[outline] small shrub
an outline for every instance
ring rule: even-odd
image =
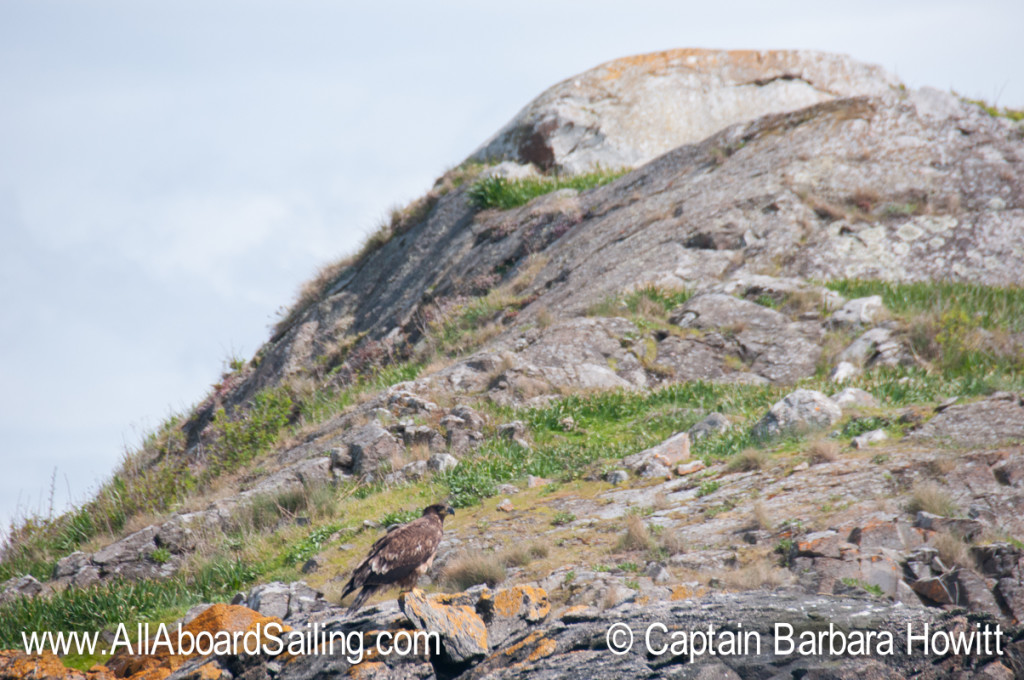
[[[938,552],[941,560],[948,567],[958,566],[972,569],[976,566],[970,554],[969,546],[961,536],[951,532],[937,532],[933,537],[931,542]]]
[[[836,461],[839,457],[840,448],[838,443],[832,440],[824,439],[818,439],[811,442],[807,448],[806,453],[808,461],[811,465],[826,463]]]
[[[959,508],[952,498],[948,489],[933,483],[923,483],[913,486],[911,497],[906,507],[907,511],[913,515],[921,511],[945,517],[953,517],[959,514]]]
[[[639,515],[633,514],[626,517],[626,528],[625,532],[619,539],[616,546],[616,552],[626,552],[638,550],[649,550],[653,547],[653,543],[650,531],[646,523]]]
[[[667,531],[662,534],[658,541],[659,546],[664,553],[669,556],[684,553],[686,549],[686,545],[680,535],[674,531]]]
[[[762,450],[749,448],[742,451],[731,459],[727,466],[727,471],[732,472],[738,472],[758,470],[763,468],[767,459],[767,454]]]
[[[492,588],[505,580],[506,576],[506,568],[499,556],[492,553],[476,552],[463,552],[446,565],[442,574],[442,581],[446,587],[458,590],[464,590],[475,585],[484,584]]]
[[[851,578],[848,577],[841,579],[843,584],[853,588],[857,588],[866,592],[875,597],[884,597],[884,592],[881,587],[875,584],[871,584],[859,579]]]
[[[568,524],[576,520],[577,518],[573,513],[565,511],[557,511],[550,522],[554,526],[560,526]]]
[[[695,496],[699,498],[707,496],[713,493],[719,489],[721,485],[721,482],[717,480],[709,480],[702,482]]]
[[[161,547],[154,550],[150,555],[150,559],[157,564],[165,564],[171,559],[171,553],[167,548]]]
[[[768,558],[764,557],[734,570],[723,572],[720,578],[723,584],[728,587],[739,590],[752,590],[764,588],[773,588],[788,584],[792,581],[793,577],[792,573],[786,569],[777,566]]]
[[[529,544],[510,547],[500,553],[500,560],[506,567],[523,567],[527,565],[535,559],[541,559],[546,558],[549,552],[549,548],[546,543],[538,542],[534,542]]]

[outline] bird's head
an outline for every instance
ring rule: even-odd
[[[435,514],[443,521],[447,516],[455,514],[455,511],[449,504],[443,503],[428,506],[423,510],[423,515]]]

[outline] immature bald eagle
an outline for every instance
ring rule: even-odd
[[[390,531],[374,543],[365,559],[356,567],[341,596],[341,600],[357,589],[362,588],[347,611],[349,615],[358,610],[368,597],[379,590],[395,585],[408,589],[412,588],[418,580],[431,566],[443,533],[443,519],[455,513],[451,506],[444,504],[435,504],[425,508],[421,517]]]

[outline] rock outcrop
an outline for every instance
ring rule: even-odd
[[[898,81],[878,67],[863,64],[843,56],[801,51],[720,51],[688,49],[641,55],[614,60],[561,82],[541,94],[469,157],[475,161],[512,161],[575,173],[598,167],[635,167],[679,146],[696,143],[733,124],[842,97],[883,94],[897,87]]]

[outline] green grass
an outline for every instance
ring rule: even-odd
[[[824,283],[827,287],[850,299],[874,295],[880,295],[886,308],[897,315],[909,316],[924,313],[934,313],[938,315],[954,310],[963,310],[967,315],[971,326],[987,329],[1002,329],[1015,332],[1024,331],[1024,287],[994,287],[971,283],[949,282],[913,282],[905,283],[877,280],[843,279]]]
[[[693,295],[692,291],[685,289],[671,289],[652,285],[648,285],[626,294],[611,296],[592,306],[587,311],[588,316],[602,316],[606,317],[617,316],[629,318],[643,331],[653,327],[665,326],[669,315],[673,310],[688,301]]]
[[[393,525],[404,524],[414,520],[421,516],[421,511],[413,509],[408,510],[400,510],[390,511],[386,513],[381,517],[380,524],[386,528]]]
[[[181,610],[199,602],[212,602],[224,600],[253,581],[258,573],[257,568],[238,561],[221,560],[210,563],[190,576],[179,576],[163,581],[110,581],[85,588],[68,588],[46,597],[22,598],[0,605],[0,649],[18,648],[22,645],[21,631],[97,631],[124,622],[155,620],[170,610]]]
[[[562,526],[571,523],[577,519],[573,513],[566,511],[557,511],[550,522],[554,526]]]
[[[721,482],[717,480],[708,480],[701,483],[696,495],[697,498],[701,498],[710,495],[716,491],[721,487]]]
[[[478,181],[473,184],[468,193],[471,203],[478,209],[490,209],[507,210],[524,205],[539,196],[564,188],[572,188],[580,191],[608,184],[625,174],[628,170],[598,170],[593,172],[568,176],[543,176],[512,180],[502,177],[489,177]]]
[[[1015,122],[1024,120],[1024,110],[1020,109],[1014,109],[992,105],[985,101],[980,99],[975,99],[963,98],[966,102],[977,105],[992,117],[1003,117]]]

